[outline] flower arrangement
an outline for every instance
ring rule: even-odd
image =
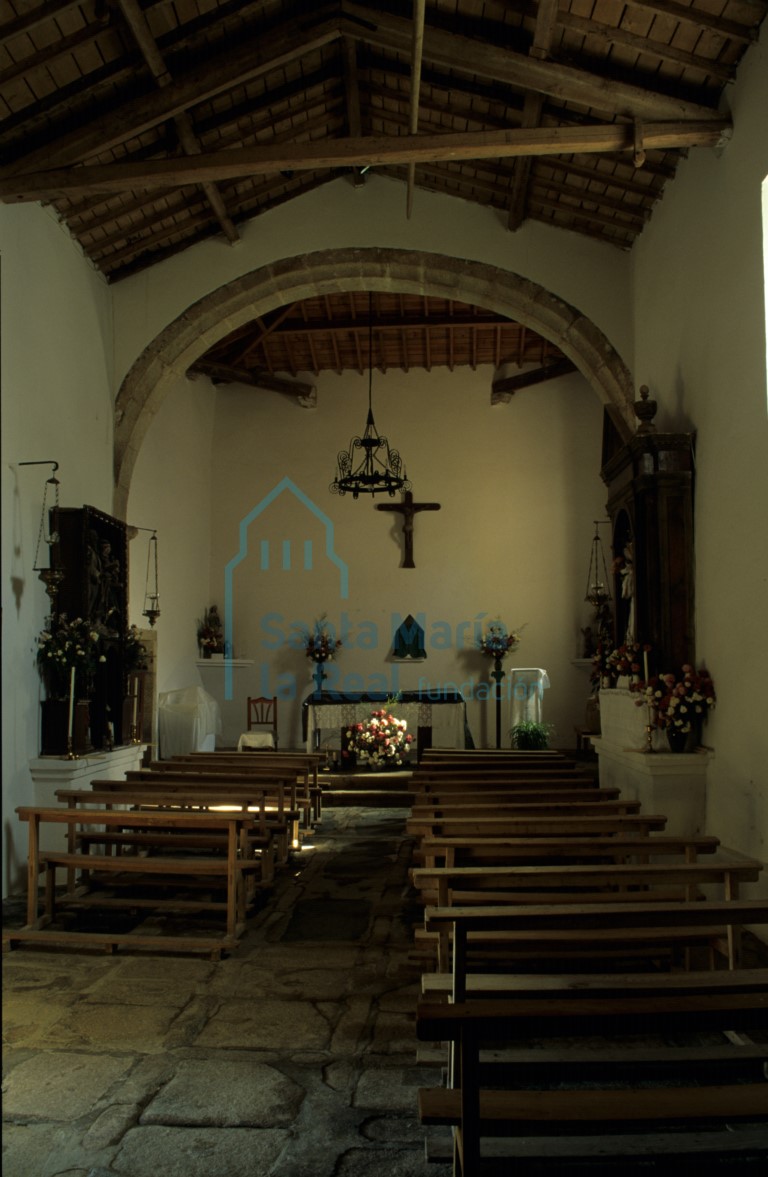
[[[713,681],[706,670],[696,671],[687,663],[678,674],[668,673],[654,677],[633,687],[641,696],[636,700],[636,706],[646,706],[653,710],[654,716],[653,724],[658,728],[688,734],[700,722],[715,705],[716,699]]]
[[[210,609],[206,609],[202,620],[198,620],[197,637],[199,648],[203,654],[218,653],[224,653],[223,625],[216,605],[212,605]]]
[[[331,660],[343,643],[329,629],[329,625],[324,615],[314,623],[313,629],[304,634],[303,643],[306,656],[312,661],[320,663]]]
[[[137,671],[147,669],[147,650],[141,639],[140,632],[136,625],[131,625],[124,635],[123,644],[123,662],[125,673],[131,674]]]
[[[51,624],[37,636],[37,664],[49,699],[65,700],[69,697],[71,684],[71,671],[75,669],[76,689],[84,695],[89,693],[91,683],[97,664],[106,661],[106,655],[99,653],[100,635],[89,620],[79,617],[70,621],[64,613],[55,618],[49,618]]]
[[[485,633],[479,640],[478,647],[485,655],[495,658],[502,658],[513,649],[517,648],[520,640],[520,632],[509,632],[502,621],[497,621],[489,624]]]
[[[383,769],[403,764],[413,740],[412,734],[407,733],[407,721],[396,717],[384,709],[372,712],[369,720],[353,724],[347,731],[348,752],[352,752],[363,762],[375,769]]]
[[[643,669],[644,655],[651,651],[651,646],[636,642],[627,642],[609,652],[606,644],[600,641],[592,662],[591,684],[594,688],[606,684],[605,679],[611,687],[615,687],[619,678],[639,675]]]

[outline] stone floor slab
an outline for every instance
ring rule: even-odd
[[[270,1173],[288,1139],[287,1131],[279,1129],[252,1130],[244,1128],[192,1128],[146,1126],[133,1129],[127,1133],[111,1167],[119,1177],[199,1177],[250,1177]]]
[[[110,1087],[127,1074],[133,1065],[134,1059],[98,1054],[44,1052],[33,1056],[15,1066],[3,1081],[3,1115],[7,1118],[29,1118],[68,1122],[87,1114]]]
[[[207,1048],[229,1047],[287,1051],[326,1048],[330,1040],[331,1029],[326,1019],[322,1017],[312,1005],[299,1001],[287,1001],[267,999],[255,1001],[238,1000],[225,1002],[212,1017],[196,1039],[196,1046]]]
[[[237,1056],[228,1058],[209,1058],[179,1063],[172,1078],[152,1100],[141,1116],[140,1124],[228,1127],[281,1127],[289,1125],[296,1118],[304,1096],[304,1090],[275,1068],[256,1062],[251,1056]]]

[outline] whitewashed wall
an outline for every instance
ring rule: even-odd
[[[116,333],[115,376],[118,385],[138,355],[161,330],[204,294],[278,259],[294,257],[317,250],[371,246],[416,250],[488,263],[525,276],[570,303],[595,322],[622,357],[630,354],[632,335],[628,254],[592,240],[531,222],[513,234],[506,231],[504,214],[434,193],[417,192],[412,219],[405,217],[405,190],[400,183],[370,174],[363,189],[341,178],[243,225],[241,240],[233,247],[221,239],[210,240],[118,284],[114,289]]]
[[[474,631],[498,616],[510,627],[526,624],[522,644],[508,665],[546,667],[553,683],[545,702],[545,719],[555,723],[562,743],[571,744],[574,723],[582,723],[588,691],[584,671],[573,666],[589,611],[583,600],[593,519],[604,514],[605,489],[599,478],[602,409],[583,379],[576,375],[518,394],[509,405],[490,405],[492,369],[375,374],[373,401],[378,428],[402,451],[417,502],[438,501],[441,510],[417,514],[414,533],[415,569],[402,569],[402,520],[375,509],[382,500],[330,495],[336,452],[364,428],[368,377],[324,375],[318,382],[318,409],[302,410],[287,397],[235,387],[218,390],[212,492],[211,599],[226,606],[225,567],[240,550],[239,525],[286,477],[331,523],[335,553],[347,568],[348,596],[343,598],[338,567],[324,557],[324,526],[291,489],[279,495],[247,528],[248,553],[231,580],[235,652],[255,661],[252,670],[235,674],[234,731],[243,730],[244,700],[250,689],[282,694],[282,744],[297,746],[300,738],[298,699],[307,692],[310,667],[288,639],[324,613],[344,636],[344,648],[327,685],[340,689],[411,689],[463,683],[470,698],[469,719],[477,743],[494,743],[495,731],[485,703],[489,664],[474,648]],[[422,664],[396,664],[391,661],[392,618],[424,615],[428,657]],[[314,553],[311,570],[304,568],[301,543],[310,535]],[[270,544],[270,568],[261,569],[260,540]],[[216,683],[222,674],[206,667],[207,681]],[[284,542],[290,545],[289,567],[282,556]],[[503,738],[508,743],[505,708]]]
[[[112,327],[109,291],[50,212],[35,206],[0,206],[0,259],[2,286],[2,588],[2,650],[3,893],[21,880],[26,857],[26,827],[20,828],[14,810],[17,805],[34,802],[28,762],[39,750],[39,703],[41,689],[35,661],[36,639],[51,605],[33,568],[45,479],[50,476],[52,467],[22,467],[19,462],[51,459],[59,462],[61,506],[78,507],[88,504],[109,512],[112,502]],[[47,549],[41,552],[43,566],[47,565]]]
[[[768,650],[768,394],[766,378],[764,249],[765,226],[761,226],[761,188],[768,172],[768,47],[765,29],[761,43],[748,54],[731,98],[736,133],[723,152],[696,152],[683,164],[633,254],[633,278],[636,319],[635,371],[639,383],[648,383],[660,404],[659,426],[696,431],[696,617],[698,658],[713,674],[719,701],[705,732],[716,751],[709,782],[707,826],[727,844],[768,859],[768,730],[763,699]]]

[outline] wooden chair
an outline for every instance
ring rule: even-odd
[[[277,703],[277,697],[248,697],[247,704],[247,732],[240,738],[239,749],[245,748],[278,748]]]

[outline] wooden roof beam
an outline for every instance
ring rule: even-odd
[[[70,165],[104,152],[217,95],[280,68],[337,40],[341,33],[339,19],[332,18],[319,25],[309,34],[295,27],[277,29],[275,33],[235,45],[228,44],[225,52],[210,57],[203,66],[192,69],[163,88],[106,111],[99,117],[14,161],[7,169],[14,174],[43,165],[50,166]]]
[[[430,27],[425,27],[423,59],[433,65],[503,83],[518,91],[532,90],[560,101],[577,103],[614,116],[658,120],[705,117],[713,112],[710,108],[682,99],[610,78],[605,78],[561,62],[543,61],[496,44]],[[377,11],[375,28],[362,31],[351,21],[348,25],[348,33],[379,47],[403,54],[408,54],[412,35],[411,22]],[[369,12],[342,0],[343,13]]]
[[[346,98],[347,124],[350,137],[362,136],[362,125],[359,80],[359,75],[357,57],[357,42],[346,36],[341,38],[343,80]],[[353,168],[352,173],[354,187],[361,187],[365,185],[365,173],[358,168]]]
[[[521,389],[539,384],[577,370],[575,365],[567,357],[549,363],[545,363],[542,367],[519,375],[494,381],[492,385],[491,396],[491,404],[509,403],[513,395]]]
[[[418,131],[419,110],[424,33],[426,0],[413,0],[413,25],[411,71],[411,86],[409,120],[409,133],[415,135]],[[406,206],[406,218],[411,219],[415,181],[415,163],[408,164]]]
[[[117,0],[120,11],[154,78],[160,89],[172,84],[172,78],[145,17],[136,0]],[[201,185],[206,198],[227,239],[233,244],[241,238],[227,211],[224,201],[216,184],[205,180]],[[174,119],[180,145],[188,157],[201,153],[201,145],[195,133],[191,118],[187,111],[180,111]]]
[[[583,127],[522,129],[503,131],[330,140],[203,153],[194,157],[53,169],[19,176],[0,172],[0,198],[10,203],[53,199],[70,194],[89,194],[190,185],[236,179],[245,176],[266,175],[285,170],[311,170],[381,164],[390,165],[465,159],[469,160],[537,155],[633,151],[635,129],[629,124],[608,124]],[[714,116],[705,120],[652,123],[643,126],[643,142],[646,150],[683,149],[698,146],[721,147],[731,130],[730,120]]]
[[[558,15],[558,0],[539,0],[533,42],[529,55],[540,60],[546,60],[550,55],[556,31]],[[509,211],[507,228],[514,231],[519,228],[524,221],[528,187],[532,163],[531,157],[523,157],[515,161],[512,191],[509,204]],[[529,128],[540,127],[544,104],[544,99],[540,94],[526,93],[523,111],[522,126]]]

